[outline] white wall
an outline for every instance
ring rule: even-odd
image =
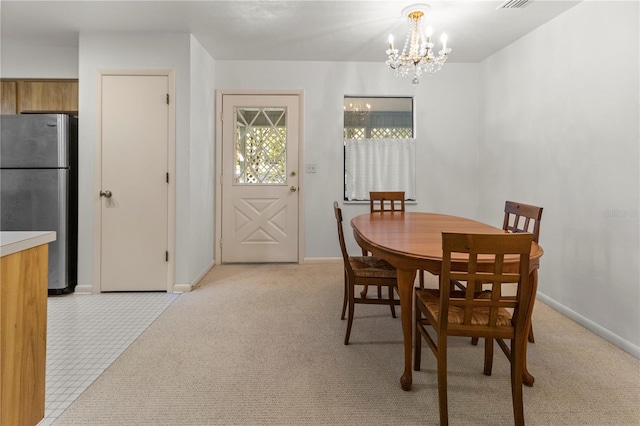
[[[1,67],[0,74],[2,78],[78,78],[78,69],[79,59],[77,46],[52,46],[8,45],[2,42],[1,55]]]
[[[212,267],[214,258],[215,224],[214,208],[215,198],[215,158],[214,154],[215,126],[215,99],[214,76],[215,65],[212,57],[192,35],[190,53],[190,127],[189,162],[188,167],[190,192],[189,197],[190,208],[188,212],[189,218],[188,265],[187,284],[194,284]]]
[[[383,63],[216,61],[216,89],[303,89],[305,94],[305,132],[304,139],[305,163],[317,163],[317,174],[305,174],[304,186],[299,189],[304,198],[305,220],[305,258],[340,257],[332,207],[334,199],[343,204],[343,99],[345,95],[375,95],[414,96],[416,100],[417,170],[417,205],[408,205],[407,210],[437,211],[471,217],[477,216],[480,198],[475,186],[479,144],[479,76],[477,64],[447,64],[444,70],[430,77],[424,77],[418,86],[412,86],[410,79],[393,76]],[[346,227],[352,216],[368,211],[368,204],[344,204],[343,211]],[[348,230],[346,231],[351,252],[359,251]],[[304,165],[300,165],[300,172],[304,172]],[[501,224],[497,215],[495,224]]]
[[[545,251],[539,275],[539,289],[542,299],[635,355],[640,357],[639,214],[639,113],[639,10],[637,2],[583,2],[483,62],[481,68],[483,137],[481,143],[482,170],[478,173],[485,206],[479,218],[486,220],[493,216],[487,206],[497,207],[507,199],[544,206],[540,241]]]
[[[213,89],[305,89],[305,162],[318,164],[317,174],[305,174],[306,258],[339,257],[331,206],[334,200],[342,200],[342,99],[344,95],[414,95],[416,99],[418,148],[418,203],[407,209],[448,213],[474,218],[500,226],[502,207],[506,198],[544,206],[541,242],[545,250],[540,272],[539,297],[635,355],[640,356],[639,220],[639,91],[638,2],[583,2],[480,64],[447,64],[442,71],[413,87],[409,80],[393,77],[382,63],[266,62],[214,62],[191,36],[184,34],[81,34],[79,60],[67,48],[50,57],[26,48],[2,48],[2,77],[80,78],[81,185],[79,278],[83,284],[91,284],[95,121],[97,69],[134,68],[176,68],[177,81],[177,144],[176,283],[192,283],[212,259],[207,231],[214,242],[212,216],[213,147],[207,144],[213,137],[213,120],[206,122],[213,108]],[[344,205],[345,221],[367,210],[366,205]],[[350,251],[359,251],[351,240]]]
[[[95,207],[95,157],[98,70],[171,69],[176,71],[176,224],[176,247],[175,284],[194,285],[213,263],[214,229],[214,115],[215,99],[213,58],[192,35],[181,33],[169,34],[84,32],[79,36],[79,46],[34,46],[15,44],[2,46],[1,74],[3,78],[80,78],[79,101],[80,116],[79,125],[80,163],[79,250],[78,283],[85,289],[94,287],[93,217]]]
[[[175,69],[176,83],[176,195],[175,283],[189,283],[190,221],[190,137],[190,35],[182,33],[169,34],[139,33],[110,33],[88,32],[80,34],[79,55],[79,188],[79,231],[78,286],[93,286],[94,254],[93,243],[94,212],[99,206],[95,189],[94,161],[96,140],[99,131],[96,127],[98,80],[99,70]]]

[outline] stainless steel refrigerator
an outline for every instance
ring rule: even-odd
[[[61,114],[0,115],[0,231],[57,231],[57,240],[49,245],[49,294],[64,294],[73,292],[77,282],[77,117]]]

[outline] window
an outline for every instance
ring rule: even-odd
[[[235,158],[235,185],[286,184],[286,108],[275,107],[271,108],[237,107],[233,109],[236,119]]]
[[[409,97],[362,97],[344,96],[344,200],[369,200],[369,191],[405,191],[406,200],[415,200],[415,152],[416,146],[413,127],[413,99]]]

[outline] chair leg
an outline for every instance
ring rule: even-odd
[[[495,339],[485,337],[485,349],[484,370],[484,374],[490,376],[492,372],[493,354],[493,347],[494,349],[493,340]]]
[[[390,307],[392,315],[393,318],[397,318],[396,317],[394,298],[394,286],[390,285],[389,287],[388,285],[388,296],[390,303]]]
[[[360,294],[362,298],[366,298],[368,290],[368,285],[365,285],[363,290],[362,290]],[[362,256],[368,256],[369,254],[368,250],[362,249]]]
[[[420,327],[423,327],[419,323],[421,318],[421,314],[418,307],[417,298],[416,296],[416,301],[414,305],[414,353],[413,357],[414,363],[414,371],[420,371],[421,365],[421,350],[422,336],[420,331]]]
[[[380,286],[379,285],[377,289],[378,295],[378,299],[381,300],[382,298],[382,287]]]
[[[419,270],[419,285],[421,289],[424,289],[424,270]]]
[[[341,321],[345,319],[345,314],[347,306],[348,300],[348,286],[347,277],[347,273],[345,270],[344,275],[344,287],[343,304],[341,317]]]
[[[439,407],[440,426],[444,426],[448,425],[448,413],[447,390],[447,337],[443,334],[438,334],[437,366],[437,379],[438,385]]]
[[[511,375],[512,397],[514,417],[514,424],[517,426],[524,426],[523,397],[523,370],[524,366],[523,364],[522,347],[525,345],[517,344],[513,339],[511,342]]]
[[[348,319],[347,326],[344,343],[346,345],[350,344],[349,343],[350,334],[352,326],[354,314],[354,287],[350,282],[348,285]]]
[[[473,337],[471,340],[472,345],[477,345],[479,341],[479,338],[477,337]]]
[[[535,343],[534,335],[533,331],[533,327],[531,324],[528,336],[528,341],[531,343]]]
[[[368,290],[368,285],[364,285],[364,289],[360,292],[360,296],[363,298],[366,298]]]
[[[456,289],[464,291],[467,288],[462,283],[457,280],[451,280],[450,283],[450,291],[455,291]]]

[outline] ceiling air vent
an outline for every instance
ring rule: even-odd
[[[497,9],[512,9],[523,8],[527,5],[533,1],[534,0],[507,0],[497,7]]]

